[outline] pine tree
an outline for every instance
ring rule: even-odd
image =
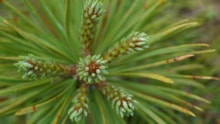
[[[177,22],[164,28],[156,29],[157,25],[164,22],[156,15],[161,12],[166,4],[165,0],[151,0],[147,1],[143,0],[128,1],[122,0],[54,0],[41,0],[33,2],[28,0],[24,0],[25,7],[29,13],[24,13],[5,0],[0,2],[16,14],[19,20],[17,21],[1,18],[0,43],[0,58],[1,62],[0,67],[0,96],[1,100],[0,105],[0,115],[4,116],[13,115],[27,115],[27,124],[34,123],[45,124],[49,123],[60,124],[74,123],[115,124],[132,123],[132,121],[139,118],[147,123],[170,124],[174,123],[180,117],[176,114],[180,112],[190,116],[195,116],[194,111],[202,111],[201,108],[187,101],[187,99],[191,99],[208,103],[208,101],[192,93],[180,89],[182,85],[198,86],[203,86],[192,79],[208,79],[212,80],[217,78],[205,76],[183,75],[180,71],[188,69],[198,68],[197,64],[184,64],[183,60],[195,57],[197,54],[213,52],[214,51],[206,48],[210,45],[204,43],[176,45],[172,42],[167,44],[161,43],[187,29],[198,26],[197,21],[185,20]]]

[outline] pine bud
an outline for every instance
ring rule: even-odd
[[[72,107],[69,109],[68,114],[72,122],[74,119],[75,121],[79,121],[80,120],[88,115],[88,102],[89,102],[88,98],[86,94],[86,87],[82,86],[81,88],[77,90],[77,93],[75,97],[73,98],[72,103]]]
[[[85,81],[87,83],[93,83],[101,81],[105,79],[104,76],[104,75],[109,73],[106,71],[107,67],[105,64],[106,64],[106,61],[103,60],[100,55],[97,55],[91,56],[90,55],[83,59],[80,59],[80,63],[79,61],[77,72],[78,72],[79,79]]]
[[[148,38],[146,34],[144,33],[140,33],[136,32],[131,34],[126,38],[121,40],[121,42],[115,44],[113,48],[108,50],[104,55],[104,61],[105,59],[108,63],[109,62],[118,57],[121,55],[123,55],[133,53],[136,51],[141,51],[145,49],[146,48],[148,48],[147,41]]]
[[[22,79],[31,79],[33,80],[45,78],[59,76],[69,76],[74,74],[75,72],[75,67],[73,66],[67,66],[60,64],[54,63],[49,61],[43,60],[32,55],[27,55],[29,56],[25,56],[21,57],[21,61],[17,61],[19,62],[15,63],[15,66],[17,66],[19,70],[18,71],[23,73]]]
[[[116,109],[116,111],[121,117],[122,119],[125,115],[128,116],[133,116],[133,112],[135,108],[134,106],[134,102],[138,102],[132,98],[134,97],[123,90],[119,88],[112,85],[106,84],[100,87],[99,88],[103,95],[107,97],[112,103],[112,107]]]
[[[83,12],[83,16],[82,33],[82,42],[85,54],[85,55],[89,55],[89,54],[91,51],[91,47],[94,40],[95,30],[97,26],[98,21],[103,12],[103,6],[101,2],[93,0],[86,0],[86,1]]]

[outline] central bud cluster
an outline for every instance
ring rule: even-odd
[[[91,84],[92,83],[96,83],[100,81],[104,80],[104,75],[109,73],[106,70],[107,66],[104,64],[108,63],[104,60],[103,59],[100,55],[97,55],[91,56],[90,55],[84,58],[85,59],[80,59],[78,66],[77,72],[79,77],[79,79]]]

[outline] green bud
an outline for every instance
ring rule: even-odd
[[[77,71],[79,78],[80,79],[88,83],[96,83],[100,81],[104,80],[104,75],[108,74],[107,73],[107,66],[105,65],[106,63],[107,62],[103,60],[100,55],[96,55],[92,56],[88,56],[84,58],[86,59],[80,59],[79,64]]]

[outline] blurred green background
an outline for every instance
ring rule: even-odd
[[[204,64],[205,68],[201,71],[195,73],[199,73],[201,75],[212,75],[218,77],[220,77],[220,37],[220,1],[218,0],[171,0],[176,11],[178,11],[177,18],[196,18],[200,23],[201,21],[201,26],[198,28],[192,31],[186,32],[186,37],[183,37],[183,42],[188,42],[186,41],[195,42],[202,42],[210,44],[211,46],[212,47],[216,49],[216,52],[212,54],[205,54],[198,58],[190,61],[197,61],[197,63],[199,63]],[[192,120],[187,120],[186,118],[186,123],[190,123],[194,122],[196,124],[220,124],[220,82],[218,81],[202,81],[205,86],[204,90],[194,91],[196,92],[207,99],[211,100],[211,104],[203,106],[205,112],[201,113],[197,113],[198,117]]]

